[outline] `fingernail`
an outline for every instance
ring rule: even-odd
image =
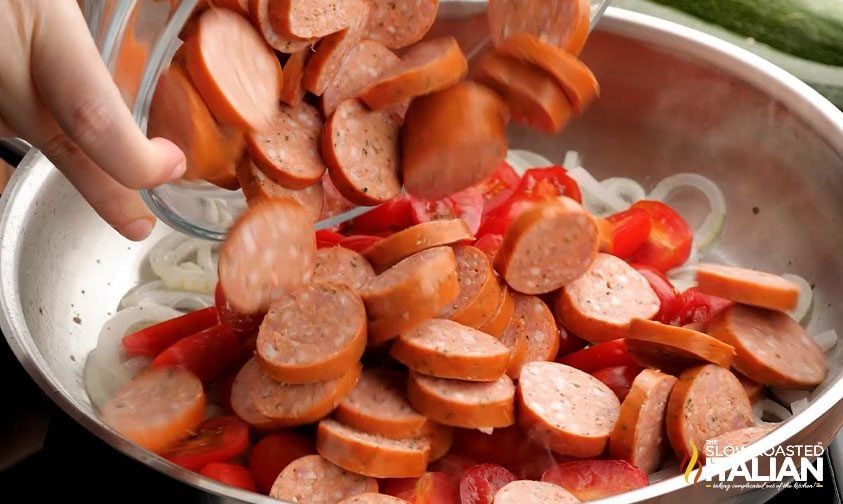
[[[134,241],[140,241],[148,237],[152,231],[154,226],[154,220],[147,218],[141,218],[124,225],[118,231],[127,238]]]

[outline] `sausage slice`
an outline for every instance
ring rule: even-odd
[[[407,501],[399,498],[384,494],[374,493],[365,493],[343,499],[339,504],[407,504]]]
[[[248,147],[253,161],[271,180],[283,186],[293,189],[302,189],[319,182],[326,170],[320,154],[320,140],[322,128],[322,121],[317,110],[306,103],[302,103],[294,108],[280,104],[270,126],[259,131],[252,131],[247,136]]]
[[[400,63],[400,59],[391,51],[379,43],[368,40],[364,40],[353,47],[344,60],[338,72],[342,77],[332,81],[321,96],[321,106],[323,114],[327,117],[331,116],[338,105],[348,99],[357,97],[361,91],[383,74],[387,69]]]
[[[433,462],[445,456],[450,450],[453,444],[454,436],[454,428],[431,421],[428,421],[424,430],[424,435],[428,440],[430,444],[429,463]]]
[[[525,362],[542,361],[549,361],[554,360],[559,350],[560,342],[560,334],[552,313],[545,303],[539,297],[519,295],[515,297],[515,313],[522,317],[525,323],[526,339]]]
[[[706,440],[734,430],[754,426],[754,422],[751,405],[745,391],[736,377],[729,370],[713,364],[709,364],[685,370],[680,376],[670,395],[667,408],[666,427],[669,440],[677,456],[681,458],[690,453],[692,442],[698,449],[703,446]]]
[[[347,285],[358,292],[375,277],[375,273],[367,261],[358,253],[342,247],[331,247],[318,250],[316,254],[316,264],[312,282],[317,283],[322,282],[335,283]]]
[[[308,50],[316,43],[317,39],[298,39],[283,35],[276,31],[269,18],[268,8],[270,0],[249,0],[249,13],[253,23],[258,28],[267,44],[277,51],[289,54],[299,53],[303,51]]]
[[[656,472],[660,465],[666,443],[666,435],[664,429],[667,402],[671,391],[676,382],[676,377],[651,369],[645,369],[635,377],[628,394],[621,405],[618,419],[611,433],[609,443],[609,451],[611,458],[625,460],[648,473]]]
[[[285,383],[296,384],[321,382],[339,378],[360,360],[366,345],[366,317],[364,303],[352,288],[343,284],[317,283],[291,293],[273,303],[261,324],[257,340],[257,358],[262,367],[272,378]]]
[[[494,494],[493,504],[575,504],[580,502],[575,496],[560,486],[550,483],[538,481],[524,480],[519,480],[508,483]]]
[[[736,453],[741,449],[759,440],[768,434],[778,426],[775,425],[765,425],[759,426],[749,427],[728,432],[714,437],[705,441],[704,447],[700,450],[701,456],[705,458],[712,457],[723,457],[732,455]]]
[[[291,55],[285,63],[283,67],[283,85],[281,93],[281,101],[291,107],[297,107],[301,104],[306,92],[303,82],[305,66],[311,54],[310,49],[304,49]]]
[[[436,199],[444,197],[476,184],[488,178],[505,158],[507,150],[507,139],[505,130],[508,112],[505,104],[494,92],[476,83],[464,82],[434,94],[414,99],[407,113],[402,134],[404,184],[408,192],[423,198]]]
[[[600,253],[583,276],[567,284],[556,300],[554,312],[562,325],[583,339],[597,343],[625,337],[628,333],[631,319],[649,319],[655,316],[660,308],[660,301],[646,279],[626,262],[614,256]]]
[[[366,38],[394,49],[406,47],[421,40],[431,27],[436,18],[439,0],[406,0],[399,2],[388,0],[371,0],[373,8],[366,31]]]
[[[473,235],[467,224],[461,219],[452,219],[450,220],[436,220],[418,224],[395,233],[384,239],[379,241],[363,251],[363,255],[371,264],[376,271],[382,272],[408,257],[428,249],[472,239]]]
[[[339,72],[343,62],[349,53],[363,38],[370,13],[370,5],[368,1],[356,0],[349,5],[348,12],[350,16],[348,27],[330,35],[321,40],[317,46],[315,52],[310,58],[305,69],[303,80],[304,87],[319,97],[334,80],[345,78]]]
[[[736,352],[734,368],[754,381],[770,386],[786,388],[811,388],[823,382],[828,372],[825,356],[814,340],[810,337],[800,325],[784,313],[741,305],[732,305],[710,321],[708,331],[710,335],[733,346]]]
[[[245,314],[254,314],[268,310],[271,303],[310,281],[315,263],[316,244],[310,214],[300,204],[288,199],[275,199],[259,202],[249,207],[238,219],[230,230],[220,249],[219,268],[219,280],[225,297],[238,312]]]
[[[372,206],[389,201],[400,193],[402,185],[399,178],[401,162],[400,151],[400,126],[387,111],[369,111],[358,99],[349,99],[339,105],[326,124],[321,136],[321,152],[335,186],[345,198],[357,204]]]
[[[268,11],[271,22],[278,31],[295,39],[309,39],[325,37],[348,27],[350,22],[354,17],[354,10],[359,8],[357,0],[323,0],[312,2],[308,2],[297,0],[269,0]]]
[[[271,123],[280,99],[282,72],[279,62],[262,38],[244,18],[227,9],[209,9],[201,15],[195,35],[190,39],[185,50],[185,66],[193,82],[211,111],[223,123],[242,130],[263,129]]]
[[[378,478],[400,478],[421,476],[426,469],[430,447],[429,440],[423,437],[415,438],[396,439],[370,434],[353,428],[331,419],[325,419],[319,422],[316,435],[316,449],[322,457],[345,469],[355,473]]]
[[[465,325],[477,328],[492,318],[500,302],[501,288],[488,258],[484,252],[474,246],[462,245],[454,248],[458,269],[458,277],[460,289],[459,296],[439,313],[439,318],[450,319]]]
[[[286,502],[309,503],[324,503],[337,502],[349,497],[361,494],[378,492],[378,484],[375,479],[349,472],[337,466],[318,455],[308,455],[295,460],[285,467],[278,476],[269,492],[269,496]]]
[[[629,333],[625,341],[628,351],[640,366],[680,372],[688,367],[708,363],[712,363],[728,369],[735,358],[735,348],[717,339],[700,332],[682,327],[672,326],[649,320],[633,319],[630,324]]]
[[[504,374],[509,363],[510,350],[492,336],[450,320],[432,319],[399,336],[393,345],[390,352],[393,357],[413,371],[431,376],[464,380],[494,382]]]
[[[497,306],[490,318],[480,325],[479,330],[497,338],[503,333],[511,320],[514,309],[514,299],[507,286],[500,286],[500,295]]]
[[[550,201],[529,209],[517,218],[506,234],[504,241],[495,258],[495,267],[513,290],[526,294],[545,294],[572,283],[587,273],[593,274],[602,262],[595,261],[598,247],[598,231],[593,217],[572,199],[562,197],[558,201]],[[651,316],[659,309],[658,300],[644,278],[627,265],[630,271],[636,274],[652,294],[656,309]]]
[[[519,298],[523,295],[517,293],[513,294],[515,302],[515,307],[509,324],[500,337],[500,341],[511,350],[510,360],[506,371],[507,375],[514,379],[518,378],[522,366],[526,363],[527,347],[527,327],[524,313],[522,311],[525,304],[521,302],[521,309],[519,309]]]
[[[423,436],[429,428],[430,421],[411,407],[406,396],[406,374],[397,371],[382,369],[366,369],[358,382],[349,394],[340,404],[335,412],[336,419],[349,426],[369,433],[391,438],[411,438]]]
[[[786,311],[791,310],[797,305],[800,291],[798,285],[777,275],[753,270],[722,265],[708,264],[698,265],[697,272],[698,290],[703,293],[720,297],[744,304],[780,311]]]
[[[502,376],[497,382],[471,382],[431,377],[411,372],[408,384],[408,399],[413,408],[436,422],[456,427],[472,428],[507,427],[515,423],[514,399],[515,395],[515,387],[510,377]]]
[[[596,378],[580,370],[553,362],[534,362],[523,365],[519,378],[518,396],[519,400],[519,423],[529,436],[535,438],[555,452],[576,457],[596,457],[604,451],[611,432],[619,416],[620,404],[614,392]]]
[[[585,42],[589,30],[590,2],[577,0],[489,0],[487,11],[491,38],[496,47],[512,36],[524,32],[534,35],[545,42],[565,50],[573,54],[578,54]]]
[[[256,406],[253,392],[259,385],[264,374],[256,360],[251,358],[238,372],[232,385],[230,403],[233,411],[239,418],[252,426],[256,430],[265,432],[279,428],[278,422],[262,413]]]
[[[308,212],[312,221],[316,222],[321,215],[324,201],[324,191],[321,183],[317,183],[300,190],[289,189],[272,181],[252,162],[249,156],[244,156],[238,165],[236,173],[242,191],[250,204],[254,204],[258,201],[282,198],[292,199],[302,205]]]
[[[361,93],[360,98],[370,107],[375,110],[400,104],[409,99],[430,94],[450,87],[460,82],[466,76],[468,69],[467,61],[455,39],[449,36],[420,43],[411,48],[403,57],[398,65],[391,67],[381,76]]]

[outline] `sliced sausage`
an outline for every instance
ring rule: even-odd
[[[556,201],[550,201],[529,209],[517,218],[508,231],[495,259],[495,267],[513,290],[526,294],[545,294],[573,283],[589,271],[593,272],[595,268],[598,245],[597,227],[592,216],[573,200],[563,197]],[[633,273],[637,274],[651,292],[645,278],[627,266]],[[652,292],[654,299],[658,310],[658,300]]]
[[[374,244],[364,251],[363,254],[377,272],[382,272],[408,257],[428,249],[472,239],[473,235],[467,224],[461,219],[452,219],[450,220],[435,220],[415,225],[398,232]]]
[[[296,39],[308,39],[325,37],[348,27],[350,20],[354,18],[354,10],[360,7],[355,0],[323,0],[306,2],[298,0],[269,0],[268,13],[273,26],[280,32]]]
[[[325,196],[323,207],[323,213],[320,220],[324,220],[337,216],[355,208],[357,206],[343,197],[332,182],[327,171],[322,178],[322,184]]]
[[[370,5],[368,1],[358,0],[350,3],[348,12],[351,17],[348,18],[348,27],[325,37],[318,44],[314,53],[310,58],[305,69],[303,80],[304,87],[317,96],[321,96],[330,84],[336,79],[345,78],[339,72],[343,62],[350,52],[363,38],[370,13]]]
[[[232,10],[237,13],[244,16],[248,15],[248,0],[207,0],[210,5],[221,8],[226,8]]]
[[[364,40],[353,47],[344,60],[338,72],[342,77],[331,82],[321,96],[321,106],[324,116],[330,117],[338,105],[348,99],[357,97],[361,91],[383,74],[387,69],[400,63],[400,59],[391,51],[382,45],[372,41]]]
[[[306,504],[324,504],[337,502],[346,498],[361,494],[374,493],[378,492],[378,484],[375,479],[349,472],[337,466],[318,455],[308,455],[295,460],[285,467],[278,476],[269,492],[269,496],[282,501]]]
[[[227,9],[209,9],[201,15],[195,35],[188,42],[185,51],[185,66],[193,82],[210,110],[221,122],[244,131],[265,128],[272,122],[280,97],[282,71],[278,60],[255,29],[242,17]]]
[[[390,0],[371,0],[373,9],[366,30],[366,38],[394,49],[398,49],[409,46],[421,40],[428,31],[436,18],[439,0],[409,0],[398,2]]]
[[[541,41],[535,36],[528,33],[520,33],[508,38],[501,46],[499,50],[503,53],[536,66],[553,78],[558,86],[564,91],[575,113],[580,114],[599,96],[599,84],[590,69],[575,56],[559,48]]]
[[[755,381],[754,381],[739,373],[735,372],[736,377],[738,378],[744,388],[751,403],[753,403],[766,396],[766,390],[765,386]]]
[[[102,412],[103,421],[116,431],[138,445],[151,451],[160,453],[174,443],[187,436],[204,420],[206,400],[201,381],[191,373],[180,369],[167,368],[148,370],[137,376],[121,389],[104,406]]]
[[[453,444],[454,438],[454,428],[432,421],[428,421],[425,427],[424,437],[427,438],[430,444],[429,463],[433,462],[445,456],[450,450]]]
[[[625,341],[628,351],[636,362],[643,367],[652,367],[674,373],[700,364],[711,363],[727,368],[731,366],[735,356],[735,348],[701,332],[682,327],[672,326],[649,320],[633,319],[630,324],[629,332]]]
[[[472,71],[472,79],[498,92],[507,104],[513,121],[549,134],[557,133],[565,127],[573,116],[573,109],[563,90],[544,72],[539,68],[515,58],[503,55],[490,48],[480,59]]]
[[[519,400],[519,424],[528,435],[558,453],[576,457],[597,457],[604,451],[611,432],[619,416],[620,404],[614,392],[596,378],[578,369],[554,362],[532,362],[523,365],[519,378],[518,396]]]
[[[411,372],[408,384],[408,399],[413,408],[436,422],[456,427],[473,428],[491,428],[506,427],[515,424],[515,412],[514,407],[515,387],[510,377],[502,376],[497,382],[471,382],[431,377]]]
[[[320,140],[322,128],[322,121],[317,110],[306,103],[302,103],[297,107],[293,108],[280,104],[270,126],[260,131],[252,131],[247,136],[248,147],[253,161],[270,179],[279,184],[292,189],[303,189],[318,182],[326,171],[326,167],[322,160],[320,152]]]
[[[238,165],[236,175],[247,201],[253,204],[260,200],[284,198],[292,199],[302,205],[308,212],[312,221],[317,221],[321,215],[324,202],[324,191],[321,183],[317,183],[300,190],[289,189],[272,181],[252,162],[250,156],[244,156]]]
[[[526,339],[525,362],[542,361],[550,361],[555,359],[560,347],[560,331],[556,324],[552,313],[545,303],[539,297],[519,295],[515,298],[515,311],[525,320]]]
[[[358,253],[342,247],[331,247],[318,250],[316,254],[316,264],[312,281],[315,283],[324,282],[344,284],[356,291],[360,290],[375,277],[375,273],[367,261]]]
[[[405,259],[372,280],[361,292],[370,319],[391,318],[407,318],[402,315],[422,304],[426,305],[437,304],[437,311],[457,297],[459,287],[456,271],[456,261],[452,250],[448,247],[437,247],[420,252]],[[448,299],[442,303],[443,296]]]
[[[403,178],[407,191],[423,198],[436,199],[444,197],[474,185],[488,178],[504,160],[507,150],[506,124],[508,112],[504,103],[494,92],[476,83],[463,82],[446,90],[413,100],[407,113],[402,132],[403,162]]]
[[[692,443],[698,449],[703,446],[706,440],[728,432],[754,425],[751,405],[742,386],[736,377],[728,369],[712,364],[708,364],[686,370],[681,374],[670,395],[667,408],[666,425],[667,434],[674,451],[681,458],[691,453]]]
[[[784,311],[792,310],[797,305],[800,291],[798,285],[780,276],[759,271],[722,265],[708,264],[702,264],[697,267],[697,288],[701,293],[720,297],[744,304],[773,310]]]
[[[338,504],[409,504],[405,500],[385,494],[373,493],[364,493],[344,499]]]
[[[181,66],[173,64],[161,75],[153,97],[149,113],[148,131],[149,137],[161,137],[169,139],[182,149],[186,158],[186,168],[183,178],[187,180],[204,180],[220,187],[233,190],[239,186],[234,170],[245,149],[245,139],[243,134],[235,130],[219,126]]]
[[[588,35],[590,20],[590,5],[589,1],[573,0],[491,0],[488,5],[487,13],[491,38],[496,47],[512,36],[524,32],[537,36],[543,41],[577,55],[582,48]]]
[[[405,306],[405,311],[394,317],[369,321],[368,332],[369,345],[374,347],[379,346],[396,338],[402,334],[413,329],[419,325],[432,318],[448,303],[445,299],[457,295],[449,288],[437,297],[425,303]]]
[[[491,335],[497,338],[503,333],[511,320],[514,309],[514,299],[507,286],[500,286],[500,295],[497,306],[490,318],[480,325],[479,330],[483,332]]]
[[[460,291],[459,296],[439,313],[439,318],[450,319],[465,325],[477,328],[492,318],[500,304],[501,288],[488,258],[484,252],[473,246],[464,245],[455,247],[454,251],[457,262]]]
[[[399,172],[401,164],[400,143],[400,126],[387,111],[369,111],[358,99],[349,99],[339,105],[334,113],[327,122],[321,136],[321,152],[333,182],[342,195],[348,200],[361,205],[374,206],[390,200],[399,194],[402,186]]]
[[[318,39],[299,39],[280,34],[275,29],[269,18],[268,8],[270,0],[249,0],[249,12],[254,25],[258,28],[267,44],[277,51],[289,54],[299,53],[310,49]]]
[[[430,376],[463,380],[495,382],[504,374],[509,363],[510,350],[492,336],[450,320],[432,319],[405,333],[395,341],[390,352],[393,357],[413,371]]]
[[[345,469],[355,473],[378,478],[400,478],[421,476],[425,472],[428,461],[430,446],[429,440],[423,437],[414,438],[396,439],[370,434],[345,425],[332,419],[325,419],[319,422],[316,435],[316,449],[324,458]]]
[[[274,381],[262,369],[258,369],[259,379],[252,391],[254,404],[257,410],[272,420],[276,427],[289,427],[305,425],[316,422],[330,414],[342,401],[355,385],[361,373],[361,365],[354,364],[339,378],[330,381],[308,384],[286,384]],[[256,366],[260,367],[253,358]]]
[[[280,100],[291,107],[297,107],[301,104],[306,92],[303,82],[305,66],[312,53],[310,49],[304,49],[291,55],[285,63],[283,67],[283,71],[284,77]]]
[[[397,371],[382,369],[366,369],[352,391],[340,404],[335,412],[335,416],[340,422],[365,432],[391,438],[413,438],[425,435],[430,423],[426,418],[411,407],[406,396],[406,374]]]
[[[718,457],[725,457],[733,455],[745,447],[759,440],[768,434],[778,426],[774,425],[764,425],[743,428],[721,434],[705,441],[704,447],[700,450],[700,454],[703,458]]]
[[[358,294],[348,285],[329,283],[317,283],[291,293],[274,302],[261,324],[257,341],[257,358],[262,367],[272,378],[285,383],[296,384],[320,382],[338,378],[360,360],[366,345],[366,317],[364,305]]]
[[[238,372],[232,384],[230,402],[232,409],[237,416],[257,430],[265,432],[279,428],[278,422],[262,413],[256,406],[253,391],[257,389],[264,374],[260,367],[255,359],[251,359]]]
[[[556,300],[554,312],[562,325],[583,339],[596,343],[622,338],[627,335],[631,320],[635,318],[649,319],[655,316],[660,308],[660,301],[645,277],[623,260],[611,255],[600,253],[583,276],[567,284]]]
[[[468,63],[455,39],[449,36],[420,43],[411,48],[403,57],[400,63],[388,69],[361,93],[360,97],[372,110],[400,104],[409,99],[430,94],[450,87],[460,82],[467,75]]]
[[[254,314],[268,310],[271,303],[310,281],[315,263],[316,244],[310,214],[299,204],[289,199],[274,199],[259,202],[251,206],[242,214],[231,228],[220,249],[219,267],[219,280],[225,297],[236,311],[243,314]]]
[[[732,305],[709,322],[708,334],[734,347],[736,355],[733,365],[735,369],[754,381],[774,387],[791,388],[811,388],[823,382],[828,372],[825,356],[817,344],[798,323],[784,313],[741,305]]]
[[[500,337],[500,341],[511,350],[509,363],[507,369],[507,375],[514,379],[518,378],[521,368],[526,363],[527,347],[527,328],[525,316],[518,308],[518,298],[523,295],[516,293],[513,296],[515,300],[515,308],[509,324]],[[522,309],[525,305],[521,303]]]
[[[676,382],[676,377],[650,369],[644,369],[634,380],[628,394],[621,405],[619,417],[611,433],[609,443],[609,453],[612,459],[625,460],[648,473],[655,472],[660,466],[667,440],[664,428],[667,403],[671,391]]]
[[[519,480],[508,483],[494,494],[493,504],[575,504],[580,502],[575,496],[560,486],[550,483],[538,481],[524,480]]]

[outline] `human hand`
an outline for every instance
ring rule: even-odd
[[[141,240],[151,232],[155,219],[136,190],[153,187],[180,177],[185,170],[185,157],[178,147],[163,138],[147,139],[138,128],[103,63],[76,2],[72,0],[0,0],[0,94],[0,138],[19,136],[41,150],[71,182],[102,218],[130,240]]]

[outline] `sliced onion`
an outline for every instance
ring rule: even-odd
[[[150,252],[149,257],[150,265],[153,271],[163,282],[165,286],[173,289],[186,290],[205,293],[212,293],[216,285],[217,275],[215,268],[206,269],[190,261],[191,258],[197,258],[197,262],[208,262],[206,258],[199,258],[204,253],[199,250],[207,246],[205,241],[174,233],[160,241]]]
[[[809,395],[809,392],[805,390],[774,388],[770,390],[774,396],[781,400],[782,403],[786,404],[790,404],[803,399],[807,399]]]
[[[793,274],[783,274],[782,277],[795,283],[799,286],[799,295],[797,305],[794,309],[787,312],[795,321],[800,323],[804,320],[811,308],[813,297],[813,291],[810,284],[803,277]]]
[[[194,292],[166,289],[161,281],[157,280],[140,286],[129,292],[123,299],[120,304],[121,309],[132,307],[150,305],[159,305],[182,311],[193,311],[208,307],[214,304],[214,296]]]
[[[555,164],[543,156],[529,151],[517,149],[510,149],[507,154],[506,161],[519,175],[523,175],[527,170],[532,168],[553,166]]]
[[[577,167],[567,172],[569,176],[577,182],[583,195],[583,204],[592,214],[600,217],[604,217],[622,211],[629,207],[627,203],[608,190],[589,173],[588,171],[581,167]]]
[[[792,416],[792,413],[788,409],[772,399],[764,399],[757,402],[760,412],[759,418],[763,418],[767,414],[782,421],[786,420]],[[755,412],[755,405],[753,409]]]
[[[697,189],[705,195],[709,202],[710,212],[700,227],[694,233],[694,248],[702,252],[713,246],[722,233],[725,226],[727,211],[725,198],[719,187],[711,180],[701,175],[694,173],[681,173],[666,178],[659,182],[647,198],[651,200],[661,201],[666,203],[671,193],[682,187],[688,187]]]
[[[117,391],[119,382],[99,364],[96,349],[89,353],[86,359],[83,372],[85,387],[86,391],[91,402],[96,409],[101,411],[104,405]]]
[[[494,431],[494,428],[492,427],[486,427],[482,428],[477,428],[477,430],[487,435],[492,435]]]
[[[838,335],[836,330],[832,329],[817,334],[813,336],[813,338],[817,344],[824,353],[828,352],[836,346],[838,342]]]
[[[646,198],[646,192],[642,186],[636,181],[630,178],[622,177],[613,177],[601,181],[601,184],[610,192],[629,205]]]
[[[582,159],[580,153],[576,151],[571,150],[566,152],[564,157],[562,166],[568,170],[579,167],[583,164],[581,164]]]
[[[790,403],[790,408],[793,414],[796,415],[808,408],[809,402],[807,397]]]

